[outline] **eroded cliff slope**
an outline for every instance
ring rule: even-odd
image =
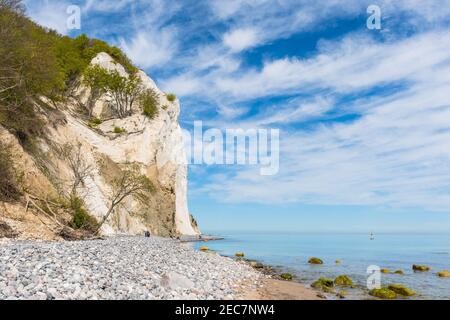
[[[178,122],[180,107],[178,100],[166,96],[144,72],[138,71],[137,77],[143,90],[149,90],[155,94],[157,111],[152,118],[143,114],[143,107],[139,101],[135,103],[129,116],[118,118],[110,108],[114,98],[106,92],[95,96],[90,88],[79,78],[63,102],[51,102],[44,98],[36,106],[45,124],[45,138],[39,138],[34,151],[24,150],[16,137],[3,128],[0,128],[1,140],[7,141],[15,171],[19,175],[26,197],[14,202],[3,202],[0,206],[0,223],[7,224],[18,236],[38,238],[59,238],[60,225],[72,219],[70,211],[57,205],[69,194],[70,187],[82,201],[87,212],[100,222],[104,217],[109,216],[99,231],[103,234],[125,233],[139,234],[145,231],[164,236],[184,234],[195,235],[199,233],[194,220],[189,214],[187,200],[187,170],[182,132]],[[148,178],[152,185],[152,190],[143,202],[136,194],[129,195],[108,214],[114,194],[114,182],[120,174],[132,169]],[[102,52],[93,59],[91,65],[96,65],[108,71],[113,71],[125,78],[130,76],[126,69],[109,55]],[[73,166],[77,164],[84,174],[79,184],[74,184],[77,173]],[[40,207],[36,201],[47,204]]]

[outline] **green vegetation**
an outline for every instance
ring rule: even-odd
[[[445,278],[450,277],[450,272],[448,270],[445,270],[438,272],[437,275],[442,278]]]
[[[403,271],[399,269],[400,270],[396,270],[394,273],[394,274],[403,275],[404,275],[404,272]]]
[[[351,286],[353,285],[353,281],[352,280],[349,276],[345,275],[340,275],[334,280],[334,284],[337,286]]]
[[[323,261],[321,259],[314,257],[313,257],[309,259],[308,263],[311,264],[323,264]]]
[[[121,134],[126,132],[127,131],[123,128],[119,127],[115,127],[114,129],[114,133],[117,134]]]
[[[320,278],[311,284],[311,287],[321,290],[325,292],[330,293],[334,292],[333,288],[334,286],[334,281],[331,279],[320,277],[322,278]]]
[[[91,128],[95,128],[99,125],[102,124],[103,121],[101,119],[97,118],[95,118],[91,119],[88,123],[88,124]]]
[[[369,294],[372,296],[383,299],[396,299],[397,297],[397,293],[387,288],[381,288],[379,289],[374,289],[370,290]]]
[[[387,274],[391,273],[389,269],[386,268],[382,268],[381,270],[380,268],[380,272],[386,274]]]
[[[18,200],[21,194],[18,187],[18,183],[17,179],[16,174],[13,168],[13,163],[11,158],[10,147],[6,145],[0,141],[0,201],[11,201]]]
[[[51,30],[41,27],[26,17],[24,7],[21,0],[0,0],[0,96],[0,124],[16,135],[23,144],[42,134],[43,123],[36,111],[35,102],[43,108],[49,107],[39,99],[46,96],[53,103],[64,99],[66,91],[83,72],[97,54],[103,52],[110,54],[117,62],[122,64],[132,75],[137,71],[128,58],[118,48],[110,46],[105,42],[82,35],[74,39],[62,36]]]
[[[137,76],[131,75],[127,77],[120,75],[118,71],[109,71],[97,65],[87,67],[84,73],[84,84],[92,88],[96,95],[107,93],[113,98],[114,102],[110,105],[114,113],[121,118],[131,115],[133,106],[137,99],[138,99],[142,96],[141,81]]]
[[[96,230],[98,226],[98,222],[91,216],[88,213],[84,208],[84,203],[79,197],[73,196],[70,199],[69,208],[72,212],[73,216],[72,220],[69,225],[74,229],[82,229],[87,230],[92,232]]]
[[[246,255],[242,252],[237,252],[235,255],[237,257],[242,258]]]
[[[167,93],[166,96],[168,101],[173,102],[177,99],[176,95],[172,93]]]
[[[429,267],[425,265],[413,265],[412,268],[414,271],[425,272],[430,270],[430,267]]]
[[[140,102],[143,110],[143,114],[149,118],[149,119],[153,119],[157,116],[158,112],[158,104],[159,102],[157,93],[153,90],[149,89],[149,90],[144,91],[140,97]]]
[[[388,290],[389,289],[400,295],[405,296],[412,296],[416,294],[417,293],[403,285],[399,284],[392,284],[388,286]]]
[[[292,274],[288,273],[284,273],[280,275],[280,278],[286,281],[292,281],[293,279],[293,278]]]

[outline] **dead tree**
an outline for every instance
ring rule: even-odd
[[[94,168],[91,164],[87,162],[83,154],[81,142],[79,142],[75,145],[68,143],[64,144],[60,149],[59,155],[67,162],[72,174],[71,189],[70,197],[76,194],[78,187],[84,186],[87,178],[92,175]]]

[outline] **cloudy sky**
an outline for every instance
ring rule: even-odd
[[[72,36],[82,33],[105,40],[122,48],[135,63],[152,77],[163,90],[176,93],[182,104],[181,126],[191,131],[195,120],[201,120],[206,128],[280,128],[280,172],[274,176],[261,176],[256,166],[216,166],[196,165],[190,167],[190,208],[205,231],[226,230],[353,231],[362,232],[403,231],[450,232],[450,3],[446,0],[369,0],[326,1],[308,0],[244,0],[180,1],[170,0],[112,1],[104,0],[70,1],[26,1],[29,15],[37,22]],[[374,3],[381,8],[382,30],[369,30],[366,25],[368,17],[367,8]],[[67,30],[67,10],[71,4],[81,7],[81,30]]]

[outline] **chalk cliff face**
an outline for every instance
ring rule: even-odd
[[[146,89],[153,89],[158,95],[159,103],[157,116],[153,119],[143,116],[138,104],[131,116],[122,119],[109,117],[109,96],[105,95],[96,100],[92,115],[106,120],[93,128],[86,119],[79,116],[80,105],[88,104],[90,89],[80,84],[74,89],[70,98],[56,107],[61,120],[57,124],[50,120],[47,129],[47,138],[39,142],[46,169],[46,176],[53,189],[68,188],[67,182],[72,178],[68,162],[56,154],[57,147],[68,144],[80,147],[83,159],[92,169],[84,184],[77,189],[78,196],[82,198],[89,212],[100,221],[107,213],[110,200],[112,175],[131,166],[138,166],[140,172],[148,177],[156,189],[148,202],[142,203],[129,196],[124,202],[110,217],[103,226],[101,230],[103,234],[125,233],[138,234],[147,230],[154,234],[165,236],[182,234],[187,235],[199,234],[197,227],[192,225],[187,202],[187,169],[182,132],[178,122],[180,107],[178,100],[170,102],[166,96],[144,72],[140,71],[138,75]],[[129,76],[124,68],[105,53],[101,53],[92,60],[92,64],[96,64],[108,70],[115,70],[124,76]],[[116,127],[125,129],[124,133],[118,134],[113,132]],[[30,189],[40,189],[36,185]]]

